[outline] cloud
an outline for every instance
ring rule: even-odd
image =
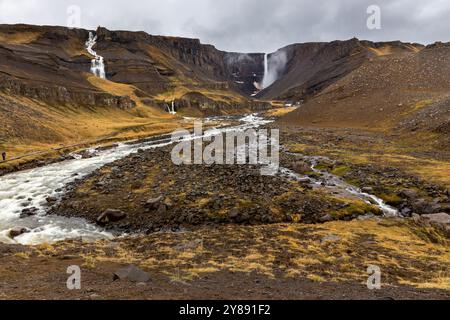
[[[242,52],[274,52],[279,48],[292,43],[315,41],[329,41],[355,37],[377,41],[399,40],[412,42],[431,43],[437,41],[450,41],[450,18],[450,1],[444,0],[271,0],[229,0],[225,1],[205,0],[107,0],[0,0],[0,23],[23,23],[53,25],[67,25],[67,8],[72,5],[78,5],[81,10],[81,27],[93,29],[100,25],[110,29],[135,30],[142,30],[148,33],[199,38],[205,43],[210,43],[223,50]],[[382,30],[370,30],[366,27],[367,7],[374,4],[380,6],[382,15]]]

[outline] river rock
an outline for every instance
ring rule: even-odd
[[[53,203],[57,202],[57,198],[53,197],[47,197],[46,199],[47,203],[51,204],[55,204]]]
[[[18,227],[11,229],[8,234],[11,239],[13,239],[21,235],[29,232],[30,231],[26,228],[21,227]]]
[[[301,161],[297,161],[292,164],[292,170],[300,174],[306,174],[311,172],[312,170],[311,166],[309,165],[305,162]]]
[[[112,209],[108,209],[102,213],[97,219],[97,223],[100,224],[106,224],[110,222],[117,222],[122,220],[126,218],[127,217],[126,213],[120,210]]]
[[[150,279],[150,277],[148,273],[133,265],[128,266],[120,269],[115,272],[113,278],[114,281],[119,280],[127,280],[132,282],[141,283],[147,283]]]
[[[372,194],[374,190],[373,189],[372,187],[363,187],[361,190],[363,193]]]
[[[21,211],[20,218],[24,218],[36,215],[38,209],[34,207],[30,208],[26,208]]]

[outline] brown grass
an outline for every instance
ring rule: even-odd
[[[42,34],[39,32],[22,32],[18,33],[0,33],[0,42],[17,45],[30,43],[36,40]]]

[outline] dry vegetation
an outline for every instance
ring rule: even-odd
[[[167,294],[177,296],[170,286],[172,282],[194,287],[196,282],[226,274],[241,274],[240,296],[246,297],[252,289],[246,281],[246,275],[256,274],[266,282],[286,280],[294,284],[297,279],[305,278],[320,283],[351,283],[365,285],[367,278],[367,268],[371,265],[380,266],[382,273],[383,290],[409,284],[417,288],[432,288],[450,292],[450,249],[448,241],[435,231],[400,220],[373,221],[334,222],[321,225],[286,224],[259,226],[224,226],[216,228],[201,228],[192,232],[155,234],[144,237],[139,236],[107,242],[103,241],[81,246],[78,242],[65,242],[52,245],[42,245],[5,257],[0,279],[6,279],[18,289],[11,292],[13,296],[27,296],[31,291],[48,296],[50,291],[52,296],[72,294],[59,287],[59,282],[50,279],[52,274],[38,271],[47,265],[51,265],[52,273],[58,275],[58,270],[64,270],[64,266],[79,263],[82,267],[84,278],[83,285],[104,297],[153,297],[155,291],[141,292],[125,283],[111,283],[112,272],[121,265],[135,264],[150,274],[153,280],[152,290],[163,287]],[[17,276],[15,272],[32,263],[34,267],[27,275],[27,279]],[[205,282],[202,288],[204,299],[208,290],[219,290],[212,282]],[[33,290],[32,284],[44,279],[46,284]],[[224,296],[229,288],[225,284],[220,291]],[[284,296],[292,295],[286,286]],[[161,283],[156,279],[165,279]]]

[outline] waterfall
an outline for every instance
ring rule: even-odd
[[[261,85],[263,90],[271,86],[278,79],[280,74],[281,74],[285,71],[288,58],[286,52],[283,50],[279,50],[272,54],[264,54],[264,75],[263,80]]]
[[[175,115],[177,113],[175,109],[175,103],[173,100],[170,107],[168,104],[167,109],[168,107],[168,112],[173,115]]]
[[[267,52],[264,56],[264,75],[262,83],[262,89],[264,89],[270,86],[274,81],[273,79],[272,81],[273,75],[271,75],[269,69],[268,55]]]
[[[267,87],[268,73],[269,75],[268,64],[268,55],[267,52],[264,56],[264,73],[263,84],[263,88],[265,88]]]
[[[94,75],[103,79],[106,79],[104,60],[104,58],[103,57],[98,55],[93,49],[95,45],[98,37],[91,32],[89,32],[89,38],[87,42],[86,43],[86,48],[89,53],[94,57],[91,62],[91,70],[90,70]]]

